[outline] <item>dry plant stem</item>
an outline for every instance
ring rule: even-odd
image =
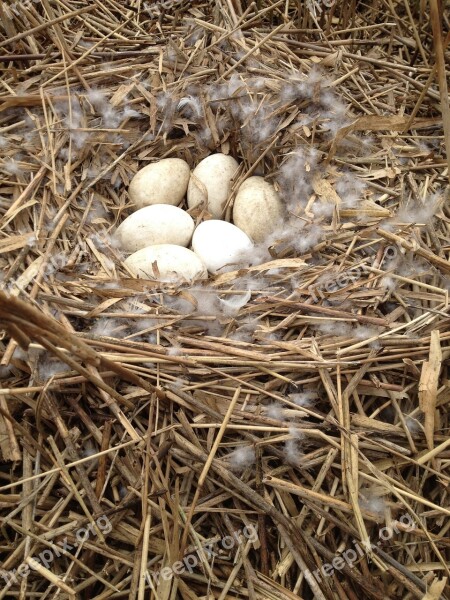
[[[56,18],[52,21],[44,23],[30,30],[18,34],[14,36],[9,39],[0,42],[0,47],[8,46],[28,36],[31,36],[53,25],[81,14],[92,11],[93,7],[85,7],[75,11],[62,15]]]
[[[165,3],[96,1],[87,7],[73,0],[46,0],[42,2],[0,2],[0,523],[2,530],[0,582],[47,550],[58,558],[1,588],[0,598],[214,598],[355,600],[359,598],[449,600],[448,487],[450,481],[449,406],[450,315],[449,310],[450,215],[449,211],[448,21],[442,2],[383,0],[378,3],[227,0]],[[237,187],[250,175],[263,176],[277,188],[289,218],[266,247],[258,247],[252,263],[193,284],[176,285],[131,277],[113,233],[133,210],[127,190],[137,170],[164,157],[183,158],[192,170],[204,157],[219,151],[237,158],[239,166],[223,215],[232,220]],[[74,547],[79,529],[89,529],[88,538],[69,551],[60,546],[65,538]],[[348,564],[344,559],[353,548],[359,556]],[[190,569],[182,567],[188,557],[198,563]]]
[[[200,497],[209,469],[218,449],[226,430],[227,426],[240,395],[241,389],[237,388],[235,393],[231,401],[215,440],[207,461],[204,466],[198,480],[197,488],[184,526],[184,530],[180,546],[180,559],[184,554],[189,530],[196,505]]]
[[[450,181],[450,110],[446,70],[445,48],[443,41],[442,25],[443,3],[438,0],[430,0],[430,17],[433,33],[435,53],[436,69],[439,86],[441,109],[445,139],[446,154],[447,158],[448,174]]]

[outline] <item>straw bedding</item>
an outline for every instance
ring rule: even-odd
[[[0,166],[0,352],[0,598],[317,599],[449,598],[450,462],[449,423],[449,251],[448,154],[450,127],[445,67],[448,20],[439,2],[274,2],[234,0],[167,3],[35,1],[1,4]],[[137,169],[164,157],[183,157],[191,167],[217,150],[234,156],[241,165],[233,190],[249,175],[262,175],[277,186],[291,219],[267,246],[257,248],[253,264],[193,285],[174,286],[131,277],[112,233],[131,210],[126,190]]]

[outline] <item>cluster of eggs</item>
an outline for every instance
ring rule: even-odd
[[[278,225],[283,216],[282,204],[275,188],[261,177],[251,177],[244,181],[237,191],[233,207],[233,224],[221,219],[231,192],[232,181],[239,166],[233,157],[218,153],[203,159],[191,173],[189,166],[184,160],[176,158],[163,159],[139,170],[130,182],[129,195],[137,210],[121,223],[115,233],[116,240],[124,252],[131,253],[125,261],[125,265],[135,276],[167,282],[193,281],[234,268],[251,252],[255,244],[262,242]],[[203,206],[213,219],[203,221],[196,228],[194,220],[188,212],[179,207],[186,194],[188,210]]]

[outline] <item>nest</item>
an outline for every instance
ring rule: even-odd
[[[447,21],[437,0],[424,3],[273,2],[233,0],[206,3],[177,0],[158,4],[35,0],[1,5],[0,190],[1,341],[0,394],[0,598],[313,599],[448,598],[450,453],[448,408],[449,304],[450,262],[448,184],[449,112],[445,70]],[[131,210],[126,188],[137,169],[164,157],[180,157],[193,166],[217,150],[234,156],[241,164],[225,214],[228,219],[237,187],[249,175],[262,175],[276,186],[290,214],[289,226],[260,251],[251,267],[225,272],[202,283],[176,286],[131,277],[111,236]]]

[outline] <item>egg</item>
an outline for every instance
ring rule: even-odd
[[[283,206],[280,198],[274,187],[269,183],[265,181],[262,177],[255,176],[245,180],[239,188],[234,202],[233,211],[233,221],[235,225],[241,229],[256,243],[263,242],[280,225],[283,220],[284,215]]]
[[[163,204],[155,204],[138,210],[125,219],[117,229],[114,236],[121,248],[126,252],[135,252],[148,246],[160,244],[172,244],[182,246],[187,246],[191,240],[195,225],[191,216],[185,211],[175,206]]]
[[[155,204],[161,204],[178,205],[185,196],[190,176],[190,169],[188,164],[184,160],[176,158],[167,158],[148,165],[138,171],[131,181],[128,192],[130,200],[135,204],[138,209],[147,206]]]
[[[124,263],[135,276],[148,279],[155,279],[162,282],[180,283],[207,278],[207,272],[205,267],[199,257],[193,252],[185,247],[169,244],[160,244],[141,249],[129,256]]]
[[[189,181],[187,195],[188,207],[192,208],[202,204],[206,207],[209,213],[216,219],[221,218],[226,203],[230,195],[231,189],[231,181],[239,166],[237,162],[233,157],[219,153],[209,156],[200,162],[194,170]]]
[[[195,229],[192,240],[192,247],[194,251],[200,258],[210,273],[224,272],[232,270],[238,267],[239,263],[246,261],[246,257],[253,248],[253,244],[249,237],[241,230],[233,224],[219,220],[210,220],[202,223]]]

